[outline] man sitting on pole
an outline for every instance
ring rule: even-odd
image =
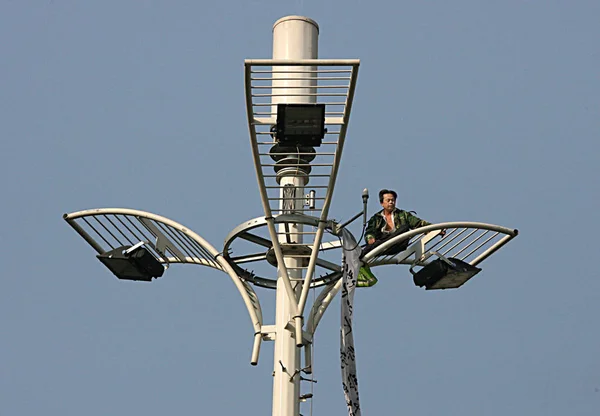
[[[368,222],[365,231],[365,240],[367,244],[363,249],[361,257],[391,238],[413,229],[419,228],[431,224],[421,219],[409,212],[396,208],[397,193],[393,190],[383,189],[379,193],[379,197],[380,203],[383,209],[371,217]],[[377,279],[372,273],[367,264],[362,265],[358,278],[357,286],[362,287],[369,287],[377,284]],[[409,240],[407,239],[391,246],[381,254],[390,255],[397,254],[404,250],[408,247]]]

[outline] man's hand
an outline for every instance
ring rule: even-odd
[[[446,231],[445,229],[441,229],[439,234],[442,238],[446,235]]]

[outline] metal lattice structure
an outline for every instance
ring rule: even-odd
[[[322,60],[317,59],[300,61],[284,60],[245,60],[245,73],[246,103],[252,150],[264,210],[267,217],[292,211],[304,213],[326,220],[330,205],[346,135],[358,73],[360,60]],[[314,149],[298,149],[294,153],[280,152],[273,148],[276,143],[272,136],[271,128],[276,124],[276,110],[274,106],[280,102],[294,102],[303,98],[309,98],[312,103],[326,105],[325,117],[326,135],[321,148]],[[309,187],[317,191],[314,208],[288,209],[280,207],[281,193],[284,188],[291,193],[290,198],[299,201],[306,201],[306,195],[296,192],[299,187],[287,187],[277,180],[281,177],[280,170],[294,170],[297,175],[306,176]],[[283,87],[287,90],[284,95],[279,92]]]
[[[328,215],[345,140],[358,72],[360,60],[326,60],[314,59],[292,60],[270,60],[245,60],[245,71],[246,103],[251,146],[261,199],[274,255],[280,268],[289,298],[292,303],[297,316],[301,316],[305,307],[308,291],[312,286],[313,276],[322,239],[328,223]],[[325,124],[327,131],[322,146],[316,149],[312,147],[289,149],[283,149],[277,145],[272,130],[276,123],[276,105],[280,103],[292,103],[305,102],[325,105]],[[277,231],[274,217],[281,214],[307,215],[317,220],[316,230],[307,231],[297,222],[291,221]],[[285,258],[296,260],[304,271],[304,283],[299,299],[294,293],[286,265]],[[314,205],[306,208],[303,203],[307,198],[303,191],[307,185],[314,191]],[[300,178],[301,182],[285,181],[288,177]],[[289,240],[291,235],[297,236],[295,240]],[[300,318],[296,324],[301,327]]]
[[[223,270],[216,257],[218,253],[212,246],[199,236],[180,224],[158,215],[136,210],[119,208],[86,210],[64,215],[65,219],[100,255],[121,246],[133,245],[141,241],[147,242],[152,252],[160,261],[166,265],[177,263],[195,264]]]
[[[452,257],[466,262],[473,266],[477,265],[518,235],[518,230],[490,224],[474,222],[450,222],[431,225],[406,232],[391,239],[365,255],[363,261],[372,266],[397,264],[418,265],[425,265],[428,259],[436,252],[446,257]],[[387,249],[397,243],[409,239],[409,245],[407,249],[397,254],[390,255],[384,254]],[[444,238],[437,238],[442,230],[446,230]]]
[[[260,333],[263,322],[262,312],[258,298],[251,285],[240,277],[218,251],[201,237],[190,229],[170,219],[151,213],[137,210],[121,208],[106,208],[80,211],[63,215],[64,220],[99,254],[103,254],[122,246],[132,246],[140,242],[144,242],[146,246],[159,261],[167,267],[172,264],[189,264],[209,267],[225,272],[232,278],[246,305],[255,331]],[[255,363],[258,359],[258,351],[253,358]]]

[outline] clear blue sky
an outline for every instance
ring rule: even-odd
[[[0,301],[0,414],[4,416],[205,415],[271,414],[272,342],[264,346],[258,368],[249,366],[253,330],[242,302],[229,277],[212,269],[190,266],[172,267],[164,278],[147,285],[117,281],[95,258],[93,250],[62,221],[62,213],[97,207],[131,207],[158,213],[185,224],[219,248],[230,229],[261,212],[248,139],[243,92],[243,59],[271,57],[271,25],[282,16],[302,13],[320,24],[320,58],[361,58],[356,97],[331,216],[344,220],[360,209],[361,189],[396,188],[400,205],[431,221],[481,221],[520,229],[521,235],[483,264],[483,272],[458,291],[426,292],[414,287],[406,267],[379,268],[380,284],[356,295],[355,336],[362,406],[365,415],[531,415],[600,415],[600,336],[598,332],[600,278],[596,259],[599,233],[600,33],[598,1],[269,1],[0,1],[0,171],[2,175],[0,246],[2,257]],[[316,336],[314,415],[345,415],[339,368],[339,302],[329,309]],[[372,197],[370,211],[378,209]]]

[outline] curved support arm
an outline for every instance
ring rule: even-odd
[[[235,272],[231,266],[220,254],[217,258],[223,269],[232,279],[243,299],[251,318],[254,331],[260,333],[262,324],[262,312],[258,298],[250,286],[245,284]],[[252,299],[250,298],[250,294],[253,294]]]
[[[301,293],[300,299],[298,305],[299,314],[303,314],[306,303],[314,272],[317,259],[319,252],[319,246],[321,242],[323,235],[325,226],[325,222],[319,222],[313,245],[305,278]]]
[[[182,234],[197,244],[196,250],[202,258],[192,258],[183,254],[178,254],[179,262],[209,266],[223,271],[229,275],[241,295],[250,316],[255,333],[260,333],[262,324],[262,313],[260,303],[253,289],[239,277],[232,267],[214,247],[196,233],[181,224],[162,216],[143,211],[123,208],[105,208],[80,211],[64,215],[63,218],[99,253],[105,252],[100,243],[77,223],[77,219],[85,219],[85,217],[96,217],[97,229],[92,227],[93,233],[98,236],[99,241],[108,243],[110,234],[116,244],[125,245],[132,236],[140,237],[144,235],[143,229],[150,229],[154,236],[166,239],[167,249],[179,253],[186,251],[186,246],[181,238]],[[171,262],[175,262],[176,258],[167,258]],[[188,252],[193,248],[187,246]]]
[[[278,262],[278,267],[280,268],[285,289],[290,302],[291,307],[295,316],[299,315],[298,310],[298,304],[294,290],[292,287],[291,282],[289,278],[289,274],[284,260],[282,251],[281,246],[278,241],[274,223],[274,219],[272,217],[267,219],[267,224],[270,237],[272,241],[275,255]]]
[[[415,254],[415,261],[419,261],[420,257],[426,254],[425,245],[443,230],[453,230],[447,234],[451,234],[461,228],[468,229],[474,229],[471,233],[461,239],[450,248],[447,252],[462,244],[460,251],[461,253],[474,244],[478,243],[474,249],[471,249],[465,257],[472,254],[477,254],[478,249],[482,249],[481,253],[468,263],[474,266],[480,263],[509,241],[518,235],[518,230],[490,224],[475,222],[447,222],[443,223],[434,224],[408,231],[389,240],[374,249],[365,255],[363,260],[371,265],[386,264],[396,264],[402,262],[411,255]],[[397,255],[395,260],[382,262],[374,261],[378,256],[385,255],[385,251],[396,244],[420,234],[424,234],[422,238],[415,242],[407,249]],[[495,234],[481,242],[478,241],[488,232],[494,232]],[[463,232],[458,232],[454,237],[446,236],[450,241],[460,236]],[[495,237],[500,234],[504,234],[504,237],[494,241]],[[471,237],[477,230],[482,230],[481,234]]]
[[[313,304],[311,311],[306,321],[306,332],[313,336],[320,321],[329,305],[330,305],[332,301],[340,290],[343,282],[341,278],[334,283],[330,284],[323,289]]]

